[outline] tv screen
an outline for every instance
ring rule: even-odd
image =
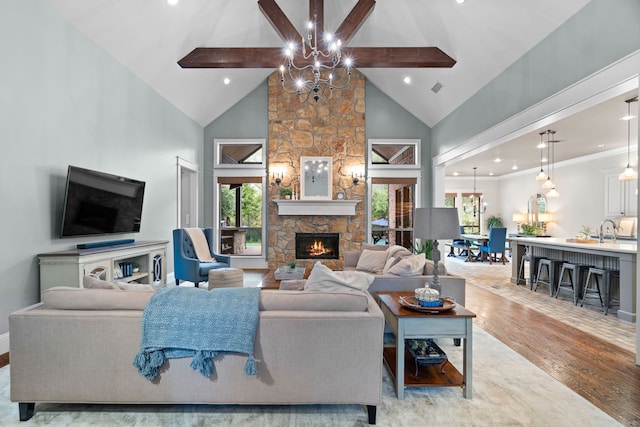
[[[61,236],[67,237],[139,232],[142,210],[145,182],[114,175],[73,166],[68,167]]]

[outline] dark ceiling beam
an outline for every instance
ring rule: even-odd
[[[349,56],[353,61],[354,68],[450,68],[454,66],[456,61],[437,47],[355,47],[343,49],[343,56]]]
[[[346,45],[368,17],[373,10],[375,5],[375,0],[359,0],[344,20],[336,32],[336,37],[341,40],[342,44]]]
[[[355,68],[449,68],[454,66],[456,61],[436,47],[355,47],[343,49],[344,56],[348,56],[353,59]],[[177,63],[183,68],[271,68],[276,69],[286,61],[282,48],[196,48]]]
[[[297,41],[301,40],[301,36],[293,25],[274,0],[258,0],[259,7],[262,12],[283,41],[288,42]]]
[[[284,56],[282,48],[196,48],[177,63],[183,68],[273,68],[275,69],[285,62]]]

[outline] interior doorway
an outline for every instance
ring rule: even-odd
[[[177,156],[177,228],[181,228],[198,227],[198,165],[181,158]]]

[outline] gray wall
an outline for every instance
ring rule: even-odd
[[[432,129],[434,156],[445,153],[470,138],[597,71],[640,48],[640,0],[592,0],[586,6],[458,108]]]
[[[214,139],[238,139],[243,138],[268,140],[268,93],[267,82],[266,80],[254,90],[204,128],[204,149],[203,168],[204,192],[202,200],[204,222],[202,226],[213,227],[213,194],[214,188],[212,178],[213,163],[214,159],[213,146]]]
[[[0,68],[0,131],[2,153],[0,157],[1,219],[4,226],[0,248],[0,335],[8,331],[7,317],[12,311],[39,301],[39,284],[38,253],[70,249],[78,243],[127,237],[139,240],[171,240],[171,231],[176,223],[176,155],[198,163],[202,154],[203,129],[183,114],[38,0],[4,1],[0,2],[0,55],[3,64]],[[140,233],[114,237],[59,239],[66,170],[70,164],[147,181]]]
[[[365,131],[367,139],[385,139],[389,138],[404,139],[421,139],[422,184],[423,194],[420,195],[422,206],[430,206],[433,200],[431,192],[431,160],[432,156],[431,135],[431,129],[425,124],[410,113],[367,80],[366,85],[366,114]]]

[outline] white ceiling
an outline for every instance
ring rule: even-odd
[[[284,44],[260,11],[256,0],[180,0],[175,7],[162,0],[42,0],[68,21],[196,122],[205,126],[261,84],[274,69],[181,69],[176,62],[196,47],[278,47]],[[374,10],[348,45],[361,47],[386,46],[437,46],[458,62],[452,69],[360,69],[372,83],[431,128],[584,6],[590,0],[468,0],[462,5],[453,0],[377,0]],[[626,145],[626,127],[618,120],[627,107],[623,99],[617,99],[549,126],[557,131],[557,138],[569,140],[556,144],[555,160],[591,153],[596,143],[604,141],[609,149]],[[471,175],[473,166],[478,166],[478,175],[511,173],[514,162],[522,170],[540,165],[537,131],[446,168],[446,174],[450,175],[456,170]],[[358,0],[325,0],[325,29],[336,29]],[[277,0],[278,4],[301,34],[308,15],[308,0]],[[435,95],[430,89],[438,81],[444,87]],[[496,154],[504,160],[499,164],[492,163]],[[411,85],[403,83],[404,76],[411,76]],[[229,85],[222,83],[225,77],[232,79]]]

